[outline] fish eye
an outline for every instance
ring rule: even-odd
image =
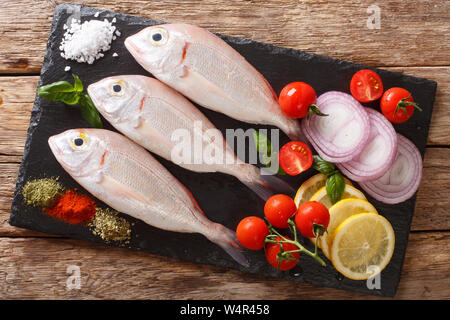
[[[161,40],[162,38],[162,37],[161,33],[154,33],[152,36],[153,41],[157,42]]]
[[[77,138],[75,139],[74,140],[74,144],[79,147],[83,145],[84,141],[82,138]]]
[[[121,85],[117,84],[113,86],[113,91],[117,93],[119,93],[121,90]]]
[[[152,29],[150,33],[150,42],[155,46],[160,46],[165,44],[166,43],[167,43],[168,38],[168,34],[166,30],[166,29],[159,27]]]
[[[83,148],[87,145],[87,137],[84,133],[80,133],[79,135],[72,139],[72,148],[76,150],[79,150]]]
[[[125,85],[124,81],[120,80],[120,81],[115,82],[111,85],[110,90],[112,94],[119,96],[123,95],[125,90]]]

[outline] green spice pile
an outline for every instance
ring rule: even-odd
[[[37,179],[29,181],[25,184],[22,190],[22,194],[26,203],[33,206],[38,207],[47,208],[53,206],[56,202],[60,195],[64,192],[64,188],[58,180],[60,178],[58,177],[49,178]]]
[[[118,216],[118,212],[108,208],[104,209],[100,208],[96,208],[96,213],[89,225],[89,226],[94,234],[100,237],[107,242],[122,242],[128,245],[131,237],[131,226],[129,222],[125,219]]]

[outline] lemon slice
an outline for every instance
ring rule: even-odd
[[[319,239],[319,246],[322,250],[324,254],[327,258],[330,258],[329,252],[329,248],[331,247],[335,231],[338,226],[345,220],[349,217],[356,214],[363,213],[373,213],[378,214],[378,213],[374,206],[366,200],[349,198],[351,199],[344,199],[339,201],[335,204],[329,209],[330,219],[327,230]]]
[[[327,195],[326,188],[325,186],[321,188],[308,200],[311,201],[317,201],[321,203],[327,207],[329,209],[332,205]],[[362,192],[350,185],[346,184],[344,192],[342,197],[341,200],[343,199],[354,198],[359,199],[366,200],[366,198]]]
[[[301,204],[310,200],[311,197],[320,189],[325,186],[326,182],[327,176],[321,173],[319,173],[306,180],[299,188],[295,196],[294,200],[297,207]],[[344,178],[346,184],[352,185],[350,181],[346,178]]]
[[[393,228],[387,219],[380,215],[373,213],[359,213],[348,218],[338,226],[335,232],[335,236],[331,248],[331,260],[334,266],[340,273],[349,278],[355,280],[364,280],[374,276],[382,271],[390,261],[394,250],[395,242],[395,236]]]

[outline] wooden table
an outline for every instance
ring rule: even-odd
[[[381,15],[381,29],[369,29],[366,22],[371,14],[366,11],[373,1],[287,1],[223,1],[105,0],[101,1],[88,0],[79,2],[94,7],[172,22],[181,21],[200,25],[213,31],[289,47],[436,80],[438,87],[424,164],[423,177],[418,196],[402,277],[396,299],[450,299],[450,221],[448,212],[450,207],[450,118],[448,104],[450,100],[450,0],[377,1]],[[49,0],[0,0],[0,252],[0,298],[63,299],[293,299],[325,298],[330,299],[371,299],[376,297],[245,274],[220,268],[183,262],[173,259],[48,235],[12,227],[8,223],[11,201],[23,150],[37,83],[55,5],[61,1]],[[66,284],[69,265],[79,265],[81,273],[81,289],[68,290]]]

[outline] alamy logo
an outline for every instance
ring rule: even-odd
[[[367,13],[370,15],[367,20],[366,25],[368,29],[380,29],[381,27],[381,10],[379,6],[375,4],[370,6],[367,9]]]
[[[366,280],[366,285],[369,290],[379,289],[377,290],[381,289],[381,280],[380,269],[379,267],[375,265],[372,265],[367,268],[367,273],[371,274],[372,276]]]
[[[81,271],[79,266],[75,265],[69,265],[68,267],[67,265],[66,273],[71,275],[67,278],[66,282],[66,286],[67,290],[72,291],[70,290],[77,289],[77,290],[81,289]]]
[[[174,144],[171,150],[171,161],[181,166],[186,165],[230,165],[239,163],[241,161],[251,164],[264,163],[270,163],[266,170],[261,170],[261,174],[266,175],[272,175],[278,172],[278,161],[267,161],[268,158],[274,157],[277,153],[266,150],[257,150],[255,146],[255,136],[262,136],[267,137],[269,130],[265,129],[258,130],[258,135],[255,134],[257,130],[253,129],[244,130],[242,129],[226,129],[226,139],[217,128],[204,129],[202,121],[195,121],[193,130],[181,128],[174,130],[170,138]],[[279,150],[279,129],[270,129],[270,150]],[[247,148],[248,144],[251,147]]]

